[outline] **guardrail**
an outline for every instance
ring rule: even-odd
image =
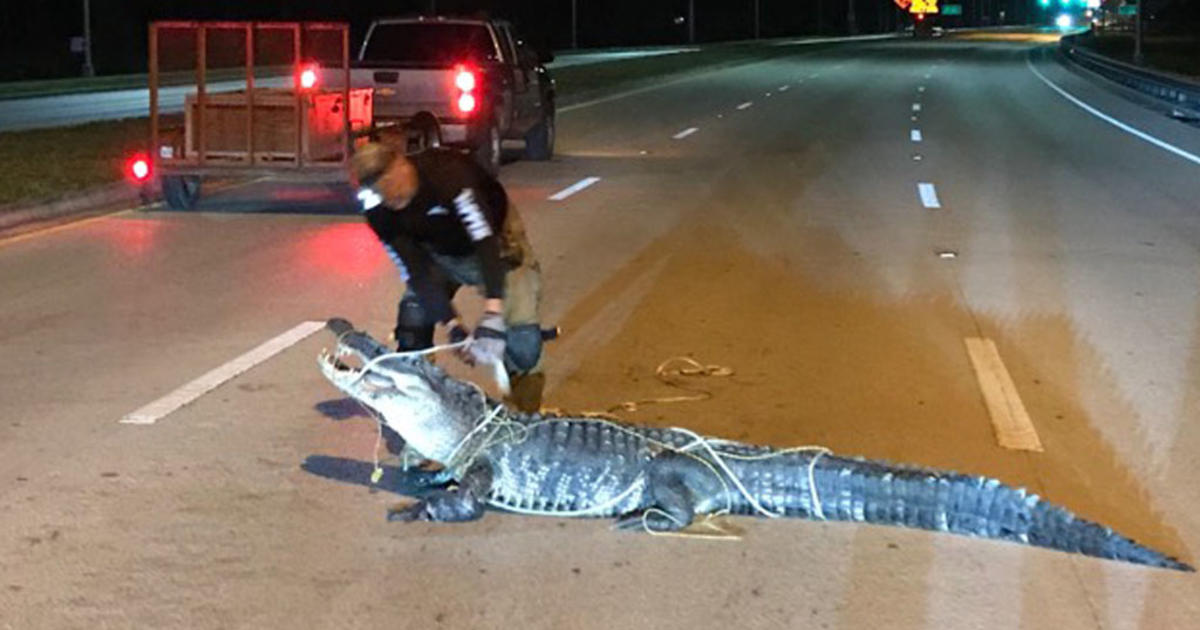
[[[1060,50],[1070,59],[1077,64],[1108,79],[1147,95],[1170,105],[1183,117],[1192,118],[1200,118],[1200,83],[1192,82],[1118,61],[1091,51],[1078,43],[1079,35],[1070,35],[1060,39]]]

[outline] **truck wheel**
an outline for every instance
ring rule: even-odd
[[[201,182],[198,176],[185,176],[166,176],[162,178],[162,187],[164,199],[169,207],[174,210],[192,210],[200,196]]]
[[[525,157],[530,160],[537,161],[546,161],[553,157],[555,138],[555,115],[551,113],[546,116],[535,126],[528,131],[525,136]]]
[[[500,132],[495,122],[491,122],[481,145],[475,149],[474,155],[477,162],[490,174],[494,176],[498,174],[500,169],[501,153],[501,139]]]

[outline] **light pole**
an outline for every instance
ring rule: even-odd
[[[694,0],[689,0],[688,11],[689,44],[695,44],[695,21]]]
[[[577,27],[577,0],[572,0],[571,5],[571,46],[574,50],[578,48]]]
[[[1135,40],[1134,63],[1138,65],[1142,65],[1144,60],[1143,57],[1143,26],[1142,13],[1144,4],[1143,0],[1138,0],[1136,5],[1135,28]]]
[[[855,0],[848,0],[847,13],[847,17],[848,31],[850,35],[856,34],[857,30],[855,10]]]
[[[92,49],[90,19],[90,0],[83,0],[83,17],[84,61],[82,69],[83,76],[88,77],[92,77],[95,73],[92,58]]]
[[[754,39],[760,39],[760,26],[761,22],[760,17],[760,0],[754,0]]]

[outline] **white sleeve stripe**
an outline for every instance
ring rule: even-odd
[[[399,270],[402,279],[406,284],[410,282],[410,275],[401,257],[395,249],[390,245],[385,244],[384,247],[387,253]]]
[[[462,191],[454,200],[457,209],[457,213],[473,241],[480,241],[492,235],[492,229],[486,218],[481,211],[472,190],[468,188]]]

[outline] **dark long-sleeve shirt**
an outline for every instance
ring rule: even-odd
[[[443,288],[434,281],[430,251],[447,256],[476,256],[480,262],[486,298],[504,298],[505,267],[500,255],[500,235],[508,210],[507,198],[501,185],[466,155],[449,149],[431,149],[411,157],[418,174],[419,186],[416,195],[406,207],[398,210],[383,204],[365,212],[369,225],[381,241],[399,258],[407,272],[406,281],[418,296],[430,322],[444,322],[454,317],[453,307]]]

